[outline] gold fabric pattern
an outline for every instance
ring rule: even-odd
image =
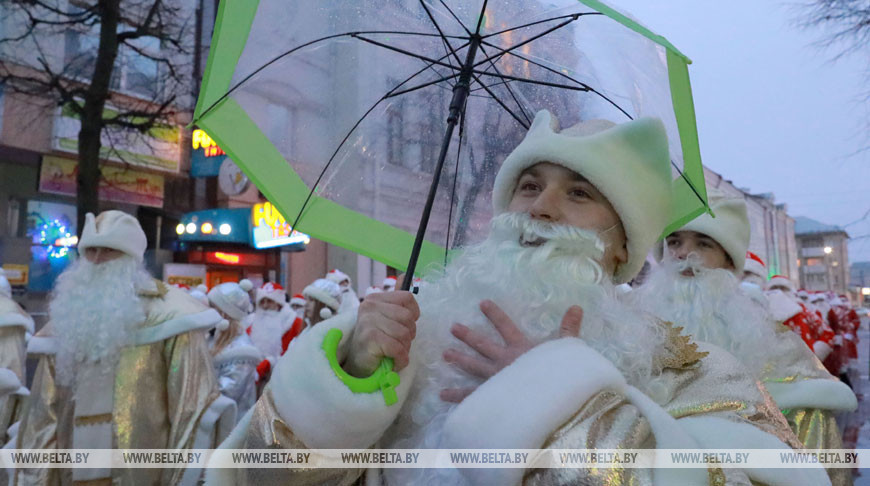
[[[271,468],[253,468],[251,469],[233,469],[233,483],[238,486],[261,486],[267,484],[291,484],[299,486],[318,485],[343,486],[352,485],[362,481],[364,469],[350,469]],[[251,422],[243,447],[250,449],[303,449],[307,448],[295,435],[290,428],[280,417],[275,408],[273,395],[268,384],[261,397],[254,406]]]
[[[659,354],[656,359],[659,369],[671,368],[674,369],[682,369],[696,364],[703,358],[709,354],[708,352],[699,352],[697,344],[691,341],[691,336],[681,334],[684,328],[676,326],[671,322],[665,321],[660,324],[667,330],[667,337],[665,343],[665,352]]]
[[[128,347],[122,350],[115,376],[113,411],[110,418],[113,422],[113,447],[128,449],[182,449],[192,447],[200,416],[219,394],[211,360],[203,331],[193,331],[175,336],[163,341],[141,346]],[[54,385],[54,355],[45,355],[40,358],[29,404],[25,410],[19,434],[18,448],[50,449],[71,447],[74,403],[71,390]],[[185,469],[112,469],[112,481],[117,484],[132,485],[178,485]],[[18,470],[17,482],[23,485],[41,485],[70,484],[72,480],[68,469]],[[169,308],[173,303],[156,298],[143,300],[148,313],[147,325],[161,323],[154,315],[180,315],[177,309]],[[50,323],[39,332],[40,336],[52,336]],[[103,420],[104,416],[86,417],[84,421]],[[183,310],[201,311],[205,308],[193,306]]]
[[[784,416],[799,440],[809,451],[817,451],[825,449],[841,449],[843,446],[835,418],[830,411],[815,409],[794,409],[787,411]],[[833,485],[852,485],[851,469],[840,468],[831,468],[827,470]]]

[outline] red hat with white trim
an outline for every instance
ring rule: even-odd
[[[259,304],[265,298],[273,301],[281,305],[286,304],[286,293],[281,285],[273,282],[264,283],[261,288],[257,290],[256,300],[256,304]]]
[[[782,275],[775,275],[770,278],[767,286],[768,290],[776,288],[784,288],[790,291],[795,291],[796,287],[792,281],[786,277]]]
[[[326,278],[331,281],[335,283],[340,285],[343,281],[347,280],[349,284],[352,281],[348,275],[337,269],[333,269],[327,273]]]
[[[382,286],[385,291],[390,291],[395,290],[397,283],[397,278],[394,276],[389,276],[384,279]]]
[[[767,279],[767,272],[765,264],[761,258],[753,252],[747,251],[744,266],[744,271],[760,277],[765,280]]]
[[[292,298],[290,300],[290,305],[302,305],[304,306],[306,302],[306,299],[304,295],[300,294],[294,294]]]

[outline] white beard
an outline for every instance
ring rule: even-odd
[[[296,316],[295,312],[286,306],[280,311],[258,309],[255,313],[250,316],[251,324],[250,338],[254,345],[267,357],[279,357],[282,353],[282,338],[284,334],[292,325]]]
[[[128,344],[132,331],[147,318],[137,292],[137,284],[151,279],[139,262],[127,255],[114,260],[96,265],[81,257],[59,276],[49,308],[53,331],[60,345],[57,354],[56,374],[59,385],[74,386],[77,373],[83,366],[94,367],[105,373],[114,373],[119,361],[121,349]]]
[[[760,375],[773,347],[778,343],[772,320],[766,310],[740,289],[738,281],[731,271],[722,269],[705,269],[696,261],[666,261],[651,272],[649,280],[629,297],[637,308],[684,328],[683,333],[692,335],[696,340],[719,346],[737,357],[756,377]],[[693,268],[694,276],[689,278],[680,274],[687,268]]]
[[[604,253],[603,245],[594,233],[564,226],[557,227],[530,220],[527,215],[512,213],[494,217],[489,238],[478,245],[466,249],[443,270],[438,280],[422,288],[418,297],[421,313],[411,355],[419,364],[414,384],[399,420],[385,438],[392,448],[438,448],[444,421],[455,405],[441,400],[439,394],[443,388],[477,387],[483,380],[460,371],[443,360],[442,352],[451,347],[475,353],[449,333],[452,323],[459,322],[499,342],[504,341],[478,307],[483,299],[493,300],[532,341],[541,342],[558,338],[562,317],[571,305],[580,305],[584,310],[581,337],[621,369],[629,381],[635,383],[647,383],[652,375],[652,355],[663,340],[662,331],[653,322],[642,318],[617,301],[614,287],[605,276],[599,263]],[[389,484],[442,484],[448,480],[445,470],[384,469]],[[532,241],[535,234],[549,240],[540,247],[522,247],[518,241],[525,231]]]

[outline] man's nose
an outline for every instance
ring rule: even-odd
[[[691,245],[687,244],[682,244],[671,248],[671,253],[674,258],[681,260],[685,260],[692,250]]]
[[[534,201],[529,210],[529,214],[533,219],[537,219],[545,221],[556,222],[561,219],[561,213],[559,207],[556,191],[544,189],[537,197]]]

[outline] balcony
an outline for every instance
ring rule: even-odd
[[[803,266],[802,269],[805,274],[822,274],[826,273],[826,267],[823,265],[814,265],[810,266]]]

